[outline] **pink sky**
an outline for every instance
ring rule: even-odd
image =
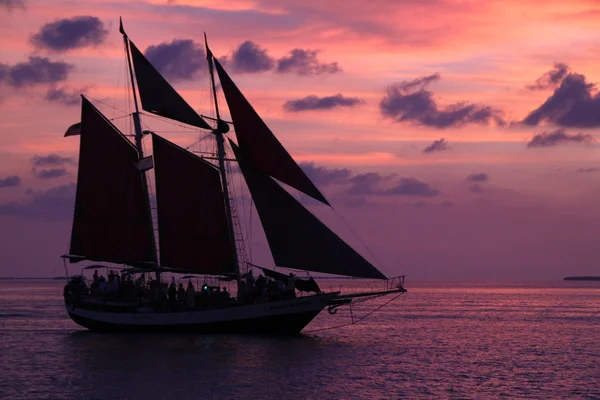
[[[150,46],[171,45],[175,39],[188,39],[200,45],[205,31],[215,56],[228,61],[230,75],[295,159],[322,168],[315,182],[336,209],[377,256],[376,265],[389,275],[408,274],[410,279],[559,279],[566,275],[600,274],[600,246],[595,245],[600,229],[600,174],[598,138],[600,98],[591,83],[600,82],[600,32],[600,3],[591,0],[557,1],[384,1],[206,0],[107,2],[0,0],[0,276],[52,276],[62,273],[61,255],[68,248],[73,187],[68,185],[76,180],[77,138],[62,138],[65,128],[79,120],[79,104],[65,104],[83,90],[109,118],[121,117],[132,111],[121,35],[117,24],[121,15],[129,36],[143,52]],[[174,86],[200,114],[213,115],[205,65],[171,78]],[[272,64],[252,73],[232,66],[241,44],[250,40]],[[303,74],[297,68],[278,74],[277,69],[293,49],[317,50],[312,70]],[[192,144],[198,132],[143,117],[144,124],[177,143]],[[18,65],[31,67],[30,57],[46,58],[49,63],[66,62],[63,75],[24,73]],[[337,216],[309,202],[309,208],[368,256]],[[405,179],[415,179],[431,191],[389,193]],[[257,234],[253,259],[266,265],[273,264]],[[375,173],[378,181],[353,194],[354,183],[365,173]],[[172,67],[193,66],[189,53],[161,62]],[[328,99],[338,106],[327,106],[325,100],[338,94],[355,102],[341,106],[337,98]],[[325,101],[311,108],[299,101],[309,96]],[[124,118],[114,121],[127,133],[132,129]],[[87,17],[79,26],[66,26],[80,17]],[[547,102],[536,119],[529,114]],[[334,181],[325,179],[328,171],[340,178]],[[221,94],[222,113],[229,115]],[[460,121],[452,112],[466,112]],[[51,91],[65,96],[48,98]]]

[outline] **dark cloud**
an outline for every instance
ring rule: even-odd
[[[56,219],[71,218],[73,214],[73,209],[75,197],[75,190],[76,186],[73,182],[65,185],[60,186],[44,191],[32,191],[28,198],[18,202],[12,202],[0,204],[0,215],[8,215],[35,218],[43,218]]]
[[[26,5],[24,0],[0,0],[0,7],[4,7],[10,11],[17,8],[25,9]]]
[[[390,189],[383,191],[382,194],[389,195],[413,196],[422,197],[433,197],[439,195],[441,192],[433,188],[428,184],[424,182],[418,180],[414,178],[401,178],[398,184]]]
[[[454,203],[451,201],[446,200],[446,201],[441,202],[439,205],[442,207],[450,207],[454,206]]]
[[[75,106],[81,104],[81,98],[80,94],[86,91],[86,89],[74,90],[63,87],[59,88],[53,87],[49,88],[45,96],[45,100],[56,103],[68,106]]]
[[[294,49],[290,51],[290,55],[279,59],[277,62],[276,72],[281,73],[295,73],[299,75],[309,75],[332,74],[342,72],[337,62],[329,63],[320,63],[317,58],[318,50],[312,50]]]
[[[173,81],[182,80],[188,80],[194,78],[198,72],[207,67],[206,55],[203,46],[189,39],[175,39],[172,42],[149,46],[145,51],[145,55],[152,64],[168,79]]]
[[[526,88],[532,90],[543,90],[557,87],[567,75],[569,71],[568,65],[561,63],[555,63],[553,69],[544,73],[541,77],[536,80],[534,84],[530,85],[526,85]]]
[[[57,166],[72,165],[76,164],[75,160],[71,157],[63,157],[59,155],[55,154],[50,154],[46,156],[42,156],[36,155],[30,160],[31,164],[35,167]]]
[[[434,152],[441,151],[449,150],[450,148],[448,141],[444,138],[440,138],[442,139],[436,140],[424,149],[423,148],[423,153],[430,153]]]
[[[439,110],[432,92],[426,89],[429,84],[441,79],[438,73],[406,82],[395,83],[388,88],[386,96],[380,101],[380,111],[384,117],[390,118],[396,122],[404,122],[411,121],[421,125],[439,128],[455,127],[470,124],[476,124],[487,125],[493,122],[499,125],[505,124],[501,111],[492,107],[461,102],[447,106]]]
[[[564,127],[573,127],[588,128],[600,126],[600,94],[595,89],[595,84],[586,82],[585,76],[573,73],[569,73],[562,81],[559,87],[554,92],[541,106],[530,113],[522,122],[527,125],[535,126],[545,121],[554,124]]]
[[[348,180],[351,185],[347,192],[354,195],[359,195],[376,194],[380,192],[375,186],[385,179],[379,173],[373,172],[368,173],[358,174],[353,176]]]
[[[482,193],[485,191],[483,187],[484,186],[482,186],[478,184],[475,184],[471,186],[470,185],[469,189],[471,192],[476,193]]]
[[[47,58],[34,56],[31,56],[27,62],[23,62],[10,66],[4,64],[0,64],[0,79],[13,87],[18,88],[40,84],[60,82],[66,80],[69,72],[72,68],[72,65],[60,61],[56,62],[51,61]]]
[[[476,174],[471,174],[466,177],[465,179],[466,181],[475,182],[485,182],[489,181],[489,175],[485,173],[474,173]]]
[[[258,45],[251,41],[244,41],[229,57],[224,57],[219,61],[231,67],[234,71],[244,73],[256,73],[271,70],[275,64],[275,60],[268,55],[266,49],[263,49]]]
[[[320,98],[314,95],[307,96],[301,99],[288,101],[282,106],[287,112],[294,112],[312,110],[329,110],[338,107],[351,107],[363,103],[361,99],[354,97],[345,97],[339,93],[335,95],[322,97]]]
[[[19,186],[21,183],[21,178],[18,176],[14,175],[12,176],[8,176],[5,178],[0,178],[0,188],[13,187]]]
[[[576,172],[583,173],[600,172],[600,168],[594,167],[591,167],[587,168],[579,168],[574,171]]]
[[[347,168],[334,169],[318,166],[311,162],[299,164],[308,177],[317,185],[324,185],[340,183],[347,183],[353,173]]]
[[[43,169],[39,169],[33,166],[32,173],[36,178],[45,180],[49,179],[53,179],[66,176],[70,176],[66,168],[57,168]]]
[[[38,33],[34,34],[30,39],[31,43],[36,47],[53,51],[61,52],[90,46],[95,47],[103,43],[107,36],[108,32],[105,28],[103,22],[96,17],[90,16],[77,16],[69,19],[60,19],[43,26]]]
[[[595,142],[595,139],[589,134],[578,133],[573,135],[566,133],[564,130],[558,129],[554,131],[535,134],[527,144],[527,148],[546,147],[550,147],[562,144],[571,143],[580,143],[589,144]]]
[[[426,183],[414,178],[402,178],[394,185],[390,188],[381,188],[381,183],[392,179],[395,175],[383,176],[378,173],[371,172],[369,173],[359,174],[354,176],[349,179],[351,185],[347,192],[348,194],[357,195],[368,195],[401,196],[428,197],[433,197],[441,193]]]

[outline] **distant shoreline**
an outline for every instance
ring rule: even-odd
[[[600,281],[600,276],[568,276],[570,277],[566,277],[562,280],[567,281]]]

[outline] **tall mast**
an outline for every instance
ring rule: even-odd
[[[237,247],[233,223],[226,171],[225,164],[225,159],[224,134],[229,131],[228,125],[220,119],[214,75],[213,56],[208,46],[206,34],[204,32],[207,60],[209,65],[209,69],[217,122],[217,127],[212,131],[216,138],[220,174],[223,184],[227,221],[234,260],[234,266],[238,288],[241,288],[241,280],[240,269],[237,251]]]
[[[123,28],[122,20],[120,17],[120,22],[119,31],[123,36],[125,48],[127,56],[128,66],[134,101],[135,111],[132,115],[133,123],[134,121],[135,139],[135,145],[141,160],[144,157],[142,143],[143,132],[142,134],[140,115],[138,105],[135,80],[134,77],[129,46],[129,39]],[[148,217],[150,220],[150,226],[153,227],[148,188],[146,172],[142,170],[141,174],[143,185],[149,208]],[[152,249],[155,260],[155,266],[158,267],[158,261],[155,236],[154,234],[154,230],[152,227]],[[156,270],[156,278],[160,283],[160,271]]]

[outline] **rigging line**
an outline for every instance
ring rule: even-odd
[[[370,312],[364,316],[354,322],[338,325],[336,326],[317,329],[312,330],[304,332],[305,333],[310,333],[328,330],[333,329],[335,329],[347,326],[355,325],[362,321],[368,317],[388,304],[395,300],[399,297],[405,293],[399,293],[399,294]]]
[[[332,209],[334,212],[342,221],[350,231],[355,237],[362,245],[373,258],[380,267],[386,271],[384,272],[389,272],[384,264],[369,247],[358,234],[350,225],[347,221],[337,210],[332,207]]]
[[[159,120],[169,124],[183,128],[192,131],[193,134],[197,133],[200,129],[196,127],[190,127],[190,126],[177,123],[173,122],[173,120],[150,113],[147,113],[140,111],[140,114],[145,116]]]
[[[103,101],[88,95],[86,95],[86,97],[96,102],[100,103],[109,107],[117,111],[127,114],[126,116],[128,116],[132,114],[127,111],[123,110],[115,106],[113,106]],[[129,89],[129,85],[127,85],[127,89]],[[119,118],[121,117],[116,117]]]

